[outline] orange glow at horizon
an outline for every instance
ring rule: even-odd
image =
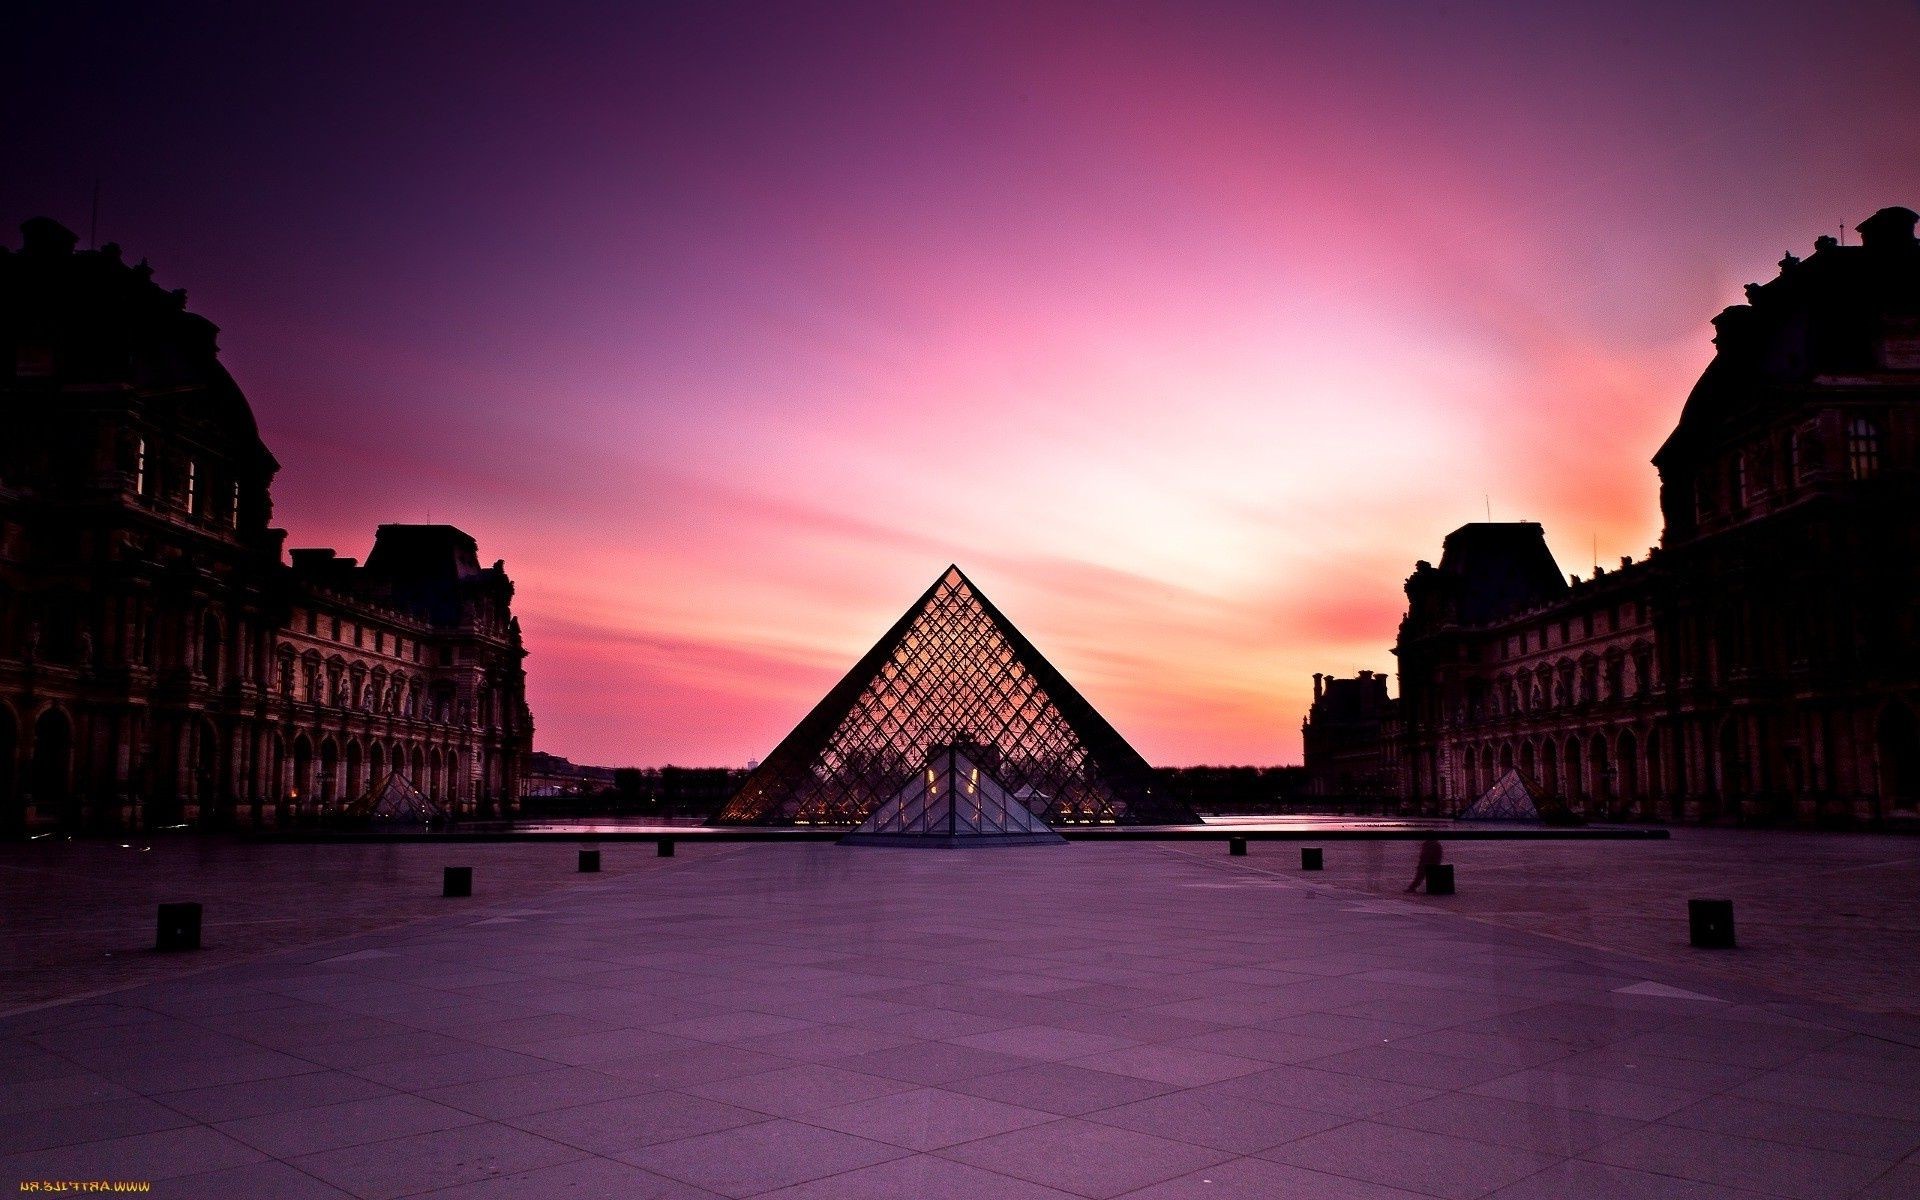
[[[128,54],[127,87],[160,61],[225,125],[189,146],[143,126],[110,152],[159,197],[103,227],[221,328],[221,348],[283,466],[273,496],[290,541],[363,556],[379,521],[458,523],[515,579],[539,749],[595,764],[741,764],[764,755],[952,561],[1152,763],[1296,763],[1313,672],[1389,671],[1406,576],[1456,526],[1483,519],[1542,521],[1563,570],[1582,574],[1658,543],[1657,479],[1649,462],[1712,351],[1710,319],[1780,257],[1890,204],[1920,204],[1912,114],[1920,109],[1920,11],[1893,2],[1828,13],[1765,5],[1572,13],[1549,6],[1349,6],[1313,17],[1227,2],[1192,5],[768,6],[751,21],[652,6],[587,34],[547,18],[446,32],[436,21],[359,40],[396,49],[324,106],[286,90],[338,47],[274,42],[227,95],[190,45]]]

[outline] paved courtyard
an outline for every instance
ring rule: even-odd
[[[1549,1197],[1914,1197],[1920,1188],[1920,1021],[1763,990],[1704,953],[1633,957],[1450,909],[1447,901],[1370,894],[1336,847],[1320,880],[1286,869],[1281,845],[1238,860],[1194,846],[1119,844],[944,852],[755,844],[687,847],[677,859],[651,859],[649,846],[608,848],[609,875],[543,883],[555,846],[511,846],[478,874],[475,900],[432,900],[430,917],[242,960],[171,958],[131,988],[0,1017],[0,1181],[151,1180],[159,1197],[923,1197],[928,1198]],[[410,887],[468,847],[406,847],[397,871]],[[1463,909],[1494,864],[1459,849]],[[274,847],[311,863],[369,847]],[[229,883],[206,877],[211,930]],[[1403,847],[1386,850],[1379,872],[1398,874]],[[1624,865],[1645,846],[1611,844]]]
[[[1850,1007],[1920,1016],[1920,837],[1682,827],[1667,840],[1628,843],[1581,841],[1448,841],[1444,851],[1459,873],[1460,889],[1453,898],[1413,901],[1513,928],[1669,963],[1703,967],[1725,977]],[[1415,850],[1405,842],[1325,842],[1324,882],[1399,900],[1411,874]],[[1689,948],[1685,898],[1710,895],[1735,901],[1739,951],[1705,956]],[[1301,842],[1253,841],[1247,865],[1297,878]]]

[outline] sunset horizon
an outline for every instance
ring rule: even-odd
[[[1659,480],[1649,463],[1713,352],[1711,319],[1792,255],[1888,206],[1920,202],[1910,117],[1920,90],[1899,47],[1920,35],[1920,12],[1892,4],[1817,17],[1783,9],[1568,13],[1371,8],[1314,18],[1252,6],[1088,8],[785,8],[751,23],[694,8],[653,7],[589,35],[523,14],[441,30],[425,17],[237,16],[190,28],[139,12],[90,33],[93,52],[23,92],[0,216],[57,218],[88,244],[116,243],[221,330],[220,350],[280,464],[272,519],[288,542],[364,559],[380,523],[456,524],[513,577],[538,749],[595,765],[739,766],[763,757],[949,563],[958,563],[1152,764],[1297,764],[1314,673],[1391,672],[1407,577],[1453,528],[1476,521],[1539,521],[1563,574],[1640,558],[1661,539]],[[453,105],[450,88],[479,61],[489,86]],[[39,37],[79,36],[43,12]],[[297,81],[332,81],[324,102]]]

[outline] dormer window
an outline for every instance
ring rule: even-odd
[[[1880,434],[1876,425],[1866,418],[1856,417],[1847,425],[1847,445],[1849,473],[1853,480],[1864,480],[1878,475],[1880,463]]]

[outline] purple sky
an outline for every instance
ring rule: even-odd
[[[540,748],[596,762],[737,763],[763,754],[950,560],[956,560],[1152,761],[1293,761],[1312,670],[1389,669],[1404,576],[1455,525],[1482,517],[1541,519],[1567,570],[1642,552],[1659,536],[1651,455],[1711,350],[1709,319],[1780,257],[1892,203],[1920,204],[1920,13],[1912,6],[1613,5],[1583,14],[1537,5],[1341,5],[1303,16],[1274,5],[968,5],[540,5],[521,12],[334,6],[316,12],[55,8],[10,19],[0,143],[0,220],[51,214],[86,236],[93,180],[102,180],[99,230],[223,328],[222,348],[282,463],[276,514],[293,541],[364,555],[378,521],[435,519],[466,527],[517,579]]]

